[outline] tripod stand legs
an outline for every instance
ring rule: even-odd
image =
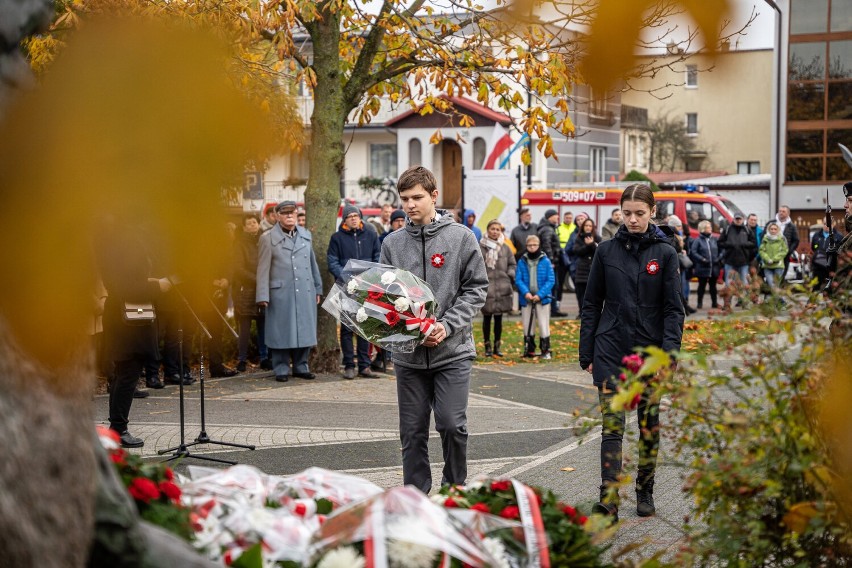
[[[206,432],[205,395],[205,336],[209,336],[206,329],[202,327],[200,346],[200,366],[199,381],[200,403],[201,430],[194,442],[184,443],[184,402],[183,383],[180,384],[180,442],[178,446],[158,451],[159,456],[168,453],[174,454],[164,461],[169,461],[185,457],[234,465],[238,462],[200,455],[192,454],[188,448],[200,444],[211,444],[253,450],[257,449],[255,445],[224,442],[211,439]],[[179,334],[182,358],[182,329]],[[181,369],[181,377],[183,373]]]

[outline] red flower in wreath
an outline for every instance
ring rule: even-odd
[[[519,507],[511,505],[505,507],[500,511],[499,516],[508,519],[516,519],[520,517]]]
[[[437,253],[431,256],[431,263],[433,267],[438,268],[443,267],[445,263],[445,259],[443,255],[439,253]]]
[[[655,275],[659,273],[660,267],[659,263],[655,260],[651,260],[651,261],[647,263],[646,268],[647,273],[651,275]]]
[[[484,513],[490,513],[490,509],[487,504],[481,502],[471,505],[470,509]]]
[[[376,285],[372,285],[368,291],[368,298],[374,300],[378,300],[384,294],[384,290]]]
[[[393,326],[397,325],[400,321],[400,317],[398,313],[396,312],[389,312],[386,314],[386,318],[388,325]]]
[[[510,481],[506,480],[500,480],[491,482],[491,491],[507,491],[510,489],[511,485]]]
[[[176,503],[180,501],[181,493],[181,489],[175,484],[169,481],[164,481],[159,483],[158,487],[161,492],[168,498]]]
[[[139,477],[133,479],[128,488],[129,492],[134,499],[147,503],[160,497],[160,490],[155,482],[147,478]]]

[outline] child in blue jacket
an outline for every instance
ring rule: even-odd
[[[524,334],[524,357],[535,357],[535,334],[530,324],[533,308],[539,324],[541,359],[551,359],[549,319],[550,315],[549,305],[553,298],[552,293],[556,279],[552,264],[546,255],[541,253],[539,236],[531,235],[526,238],[526,252],[518,262],[515,279],[519,294],[519,302],[521,309]]]

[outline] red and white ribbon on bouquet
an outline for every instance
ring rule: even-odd
[[[512,482],[518,504],[522,524],[525,536],[525,541],[529,559],[529,566],[537,568],[550,568],[549,552],[541,513],[535,492],[529,487],[513,478]]]
[[[406,317],[404,321],[408,330],[413,330],[419,328],[422,333],[427,336],[430,334],[435,327],[437,319],[429,317],[429,313],[424,304],[415,301],[412,305],[412,317]]]
[[[366,568],[388,568],[384,519],[384,508],[382,499],[375,499],[365,512],[366,537],[364,541],[364,546],[365,564]]]

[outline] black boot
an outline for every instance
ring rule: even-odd
[[[545,360],[549,360],[553,358],[550,349],[550,337],[540,337],[540,342],[541,358]]]
[[[655,507],[651,490],[637,490],[637,515],[640,517],[647,517],[655,515]]]
[[[535,336],[524,336],[525,344],[523,357],[530,358],[535,357]]]
[[[501,341],[499,340],[495,340],[494,342],[493,355],[497,357],[502,357],[505,355],[501,352],[500,348],[501,346]]]
[[[618,523],[618,502],[619,500],[617,492],[613,495],[607,489],[602,487],[600,490],[600,501],[593,505],[592,509],[592,513],[610,517],[612,518],[612,523]]]
[[[485,357],[489,357],[489,358],[493,356],[492,345],[490,341],[485,341],[484,346],[485,344]]]

